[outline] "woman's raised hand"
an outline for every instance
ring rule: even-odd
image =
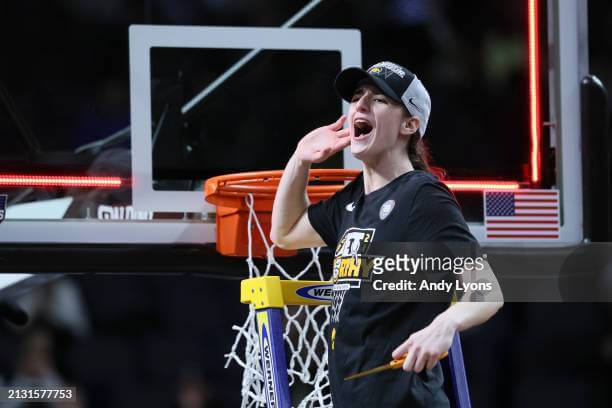
[[[335,123],[317,128],[312,131],[302,138],[298,144],[295,153],[296,157],[303,162],[314,163],[319,163],[324,161],[331,156],[349,145],[350,143],[349,129],[342,129],[347,117],[343,114]]]

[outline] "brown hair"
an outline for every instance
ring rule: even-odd
[[[422,139],[419,131],[411,135],[407,145],[407,150],[408,156],[414,168],[418,170],[422,170],[430,173],[443,181],[446,177],[446,173],[443,168],[431,166],[431,155],[428,147]]]

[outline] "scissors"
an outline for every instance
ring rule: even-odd
[[[399,359],[395,359],[390,362],[386,364],[351,375],[344,378],[344,381],[352,380],[373,374],[393,369],[398,369],[402,367],[404,362],[407,357],[407,353],[406,355]],[[448,356],[448,352],[443,352],[438,358],[438,360],[441,360]]]

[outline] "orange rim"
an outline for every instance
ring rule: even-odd
[[[237,173],[213,177],[205,181],[204,195],[207,201],[218,206],[231,207],[237,208],[242,206],[243,198],[251,194],[256,198],[272,200],[276,193],[283,170],[264,171]],[[345,169],[311,169],[309,175],[309,182],[326,181],[336,181],[340,183],[329,185],[307,185],[307,193],[310,199],[320,200],[330,197],[336,192],[343,188],[345,184],[340,182],[353,180],[360,172],[359,170]]]

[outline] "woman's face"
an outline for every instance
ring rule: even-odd
[[[400,132],[406,117],[402,106],[385,95],[376,87],[367,84],[359,86],[355,91],[351,100],[348,115],[351,143],[351,152],[355,157],[364,162],[373,162],[384,152],[394,148],[403,149],[405,144],[399,140]]]

